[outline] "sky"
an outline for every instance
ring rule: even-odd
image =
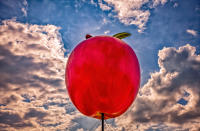
[[[131,131],[135,130],[142,131],[196,131],[200,129],[200,39],[200,0],[31,0],[0,0],[0,108],[0,130],[25,130],[90,131],[100,131],[101,127],[101,121],[85,116],[78,111],[72,103],[68,95],[65,84],[65,69],[69,54],[81,41],[85,40],[85,34],[91,34],[92,36],[103,35],[107,35],[111,36],[120,32],[128,32],[133,34],[123,40],[133,48],[139,60],[141,71],[141,86],[137,98],[128,110],[119,117],[105,121],[105,129],[111,131]]]

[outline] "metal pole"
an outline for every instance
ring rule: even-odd
[[[101,113],[102,119],[102,131],[104,131],[104,113]]]

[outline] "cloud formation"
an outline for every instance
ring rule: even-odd
[[[160,68],[160,72],[155,72],[151,74],[151,77],[146,84],[142,87],[138,96],[133,106],[125,115],[118,119],[116,119],[116,122],[127,130],[135,129],[138,130],[156,129],[165,130],[173,130],[177,129],[184,130],[196,130],[200,129],[200,92],[200,55],[195,54],[196,48],[188,44],[177,49],[175,48],[164,48],[158,52],[159,57],[158,62]],[[121,121],[125,119],[127,121]]]
[[[94,125],[89,125],[84,127],[80,126],[88,122],[88,119],[81,115],[75,108],[69,99],[64,82],[65,66],[67,60],[64,56],[64,50],[62,41],[59,32],[60,28],[53,25],[44,25],[46,26],[25,24],[19,23],[12,20],[7,20],[2,22],[0,29],[0,75],[1,73],[0,82],[0,128],[3,130],[28,130],[32,129],[43,130],[69,130],[74,129],[74,130],[94,127]],[[93,123],[95,122],[92,118]]]
[[[1,9],[0,7],[1,20],[4,19],[16,18],[16,17],[20,18],[24,16],[28,16],[27,15],[28,4],[26,0],[22,0],[12,1],[8,0],[4,1],[5,0],[1,1],[0,0]]]
[[[187,29],[186,32],[194,36],[197,36],[197,32],[195,30]]]
[[[103,4],[102,0],[99,0],[99,3],[98,3],[101,9],[105,11],[106,10],[110,10],[112,8],[110,7],[105,4]]]
[[[102,10],[111,10],[117,13],[116,17],[123,23],[126,25],[134,25],[138,27],[138,32],[143,32],[143,31],[145,28],[146,24],[148,21],[150,15],[150,11],[147,9],[142,7],[148,6],[146,7],[154,8],[158,6],[159,5],[163,5],[168,1],[166,0],[151,0],[153,1],[147,0],[103,0],[105,1],[99,0],[98,3],[99,5]]]
[[[23,6],[25,6],[21,8],[22,13],[23,11],[24,16],[27,16],[28,4],[26,0],[23,1]]]

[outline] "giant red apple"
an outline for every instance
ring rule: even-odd
[[[77,108],[81,112],[85,115],[101,119],[101,113],[105,113],[104,114],[105,119],[117,117],[118,116],[125,112],[132,103],[135,98],[137,94],[140,83],[140,72],[139,63],[137,58],[132,48],[127,44],[123,41],[117,38],[108,36],[95,36],[83,41],[75,47],[75,48],[71,53],[68,60],[66,70],[66,83],[69,95],[73,103]]]

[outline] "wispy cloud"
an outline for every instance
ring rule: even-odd
[[[24,16],[27,16],[28,4],[26,0],[23,1],[23,6],[25,6],[21,8],[22,13],[23,11]]]
[[[155,0],[151,1],[147,0],[138,0],[134,1],[130,0],[104,0],[105,4],[102,3],[102,0],[99,0],[98,3],[101,9],[103,10],[107,10],[114,9],[112,10],[118,14],[114,17],[116,17],[123,23],[126,25],[136,25],[138,28],[138,32],[143,32],[146,27],[145,27],[150,15],[150,11],[148,9],[144,9],[141,7],[146,6],[147,6],[151,8],[154,8],[159,5],[163,5],[168,1],[166,0]]]
[[[98,3],[101,9],[104,10],[110,10],[111,8],[111,7],[105,4],[103,4],[102,0],[99,0],[99,3]]]
[[[166,0],[152,0],[153,4],[154,8],[155,7],[161,4],[162,5],[163,5],[168,1]]]
[[[106,34],[110,33],[110,30],[107,30],[103,33]]]
[[[174,3],[173,7],[175,8],[179,6],[179,4],[178,3]]]
[[[196,31],[191,29],[187,29],[186,32],[194,36],[197,36],[197,32]]]

